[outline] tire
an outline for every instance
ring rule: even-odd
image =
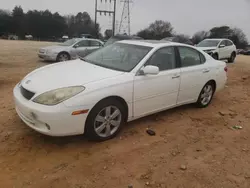
[[[93,108],[88,116],[85,127],[85,134],[88,139],[94,141],[103,141],[111,139],[117,135],[121,130],[125,122],[126,112],[125,107],[118,101],[114,99],[110,98],[111,99],[107,99],[100,102]],[[114,116],[114,118],[111,117]]]
[[[228,60],[229,63],[233,63],[234,62],[236,57],[236,53],[234,52],[233,51],[229,59]]]
[[[211,102],[215,91],[215,87],[214,83],[210,81],[211,82],[209,82],[203,87],[201,91],[198,99],[196,103],[196,105],[200,108],[204,108],[208,106]]]
[[[219,58],[217,53],[213,54],[212,53],[212,57],[216,60],[220,59]]]
[[[56,61],[59,62],[66,61],[70,60],[70,55],[69,54],[65,52],[62,52],[58,54]]]

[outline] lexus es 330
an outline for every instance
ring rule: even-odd
[[[214,59],[206,53],[191,46],[183,44],[160,41],[120,41],[99,50],[81,59],[46,66],[38,69],[30,73],[19,83],[14,87],[14,95],[16,110],[21,119],[31,128],[41,133],[52,136],[62,136],[84,134],[91,139],[96,140],[106,140],[115,136],[121,129],[125,122],[131,121],[147,115],[185,104],[192,103],[196,103],[200,107],[207,107],[211,101],[215,92],[223,88],[227,79],[227,68],[225,63]]]

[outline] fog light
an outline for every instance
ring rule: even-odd
[[[46,126],[48,130],[50,130],[50,126],[47,124],[44,125]]]
[[[32,112],[31,115],[34,120],[38,119],[37,118],[37,115],[36,114]]]

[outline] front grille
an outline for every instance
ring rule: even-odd
[[[21,93],[25,99],[26,98],[28,100],[29,100],[36,94],[34,93],[30,91],[29,91],[21,86],[20,89]]]

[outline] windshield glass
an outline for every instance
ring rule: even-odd
[[[71,39],[69,40],[68,40],[63,43],[59,44],[61,46],[70,46],[77,42],[79,40],[77,39]]]
[[[220,40],[204,40],[198,44],[197,47],[215,47],[219,44]]]
[[[152,48],[150,47],[141,46],[129,44],[117,43],[113,44],[105,47],[92,53],[84,58],[83,60],[90,63],[103,67],[116,70],[127,72],[131,71],[146,55]]]

